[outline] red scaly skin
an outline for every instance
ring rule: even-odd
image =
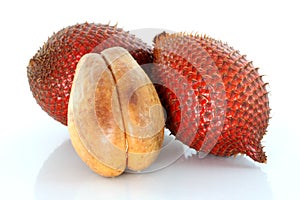
[[[29,62],[29,66],[27,68],[27,74],[31,91],[32,91],[34,97],[43,110],[47,112],[51,117],[65,125],[67,125],[67,113],[69,97],[77,63],[84,54],[92,52],[100,52],[106,48],[116,46],[120,46],[128,50],[140,65],[152,62],[152,54],[151,50],[143,41],[115,26],[103,25],[101,24],[85,23],[67,27],[52,35],[44,45]]]
[[[265,88],[265,84],[258,72],[251,62],[247,61],[244,55],[240,55],[238,51],[221,42],[205,36],[189,35],[180,33],[174,34],[161,33],[154,40],[155,45],[153,51],[154,61],[155,65],[148,74],[156,85],[158,93],[167,113],[167,120],[166,125],[177,138],[194,149],[220,156],[228,156],[240,154],[246,154],[254,160],[262,163],[266,162],[266,158],[261,141],[266,131],[268,125],[270,108],[269,109],[268,93]]]

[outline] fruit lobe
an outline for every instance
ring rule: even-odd
[[[154,87],[147,76],[136,62],[125,49],[118,47],[103,50],[100,54],[90,53],[83,56],[78,64],[72,88],[68,110],[68,125],[72,143],[79,156],[94,171],[103,176],[111,177],[120,175],[127,167],[132,170],[141,170],[147,167],[156,159],[163,142],[163,134],[164,118],[160,102]]]
[[[67,125],[67,111],[70,92],[75,72],[76,66],[81,57],[87,53],[94,52],[99,53],[106,48],[117,46],[121,46],[128,50],[140,65],[152,62],[152,56],[150,48],[144,43],[142,41],[131,34],[115,26],[104,25],[102,24],[85,23],[71,26],[65,28],[52,35],[39,51],[31,59],[27,68],[27,74],[30,88],[34,97],[43,110],[47,112],[51,117],[65,125]]]
[[[268,98],[264,83],[256,68],[242,55],[237,51],[225,44],[221,42],[205,36],[189,35],[181,33],[171,34],[163,33],[155,37],[155,44],[153,52],[155,65],[151,69],[149,74],[155,85],[163,105],[166,109],[168,115],[166,125],[175,136],[175,137],[196,150],[221,156],[229,156],[241,153],[249,156],[254,160],[260,162],[266,162],[266,156],[261,145],[261,141],[267,129],[270,112]]]

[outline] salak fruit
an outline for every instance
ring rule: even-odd
[[[121,173],[126,165],[130,168],[138,170],[143,168],[136,168],[137,164],[130,163],[142,163],[147,167],[154,159],[162,143],[161,132],[148,140],[136,140],[130,146],[131,138],[130,128],[126,124],[126,119],[132,117],[137,121],[142,120],[138,116],[147,109],[143,106],[151,102],[159,102],[151,88],[146,87],[148,94],[144,93],[130,97],[130,102],[135,102],[138,110],[126,111],[127,107],[123,109],[122,92],[113,98],[116,105],[110,105],[109,110],[105,107],[108,100],[109,90],[118,82],[117,71],[123,67],[116,64],[116,71],[109,65],[115,61],[108,58],[115,50],[107,54],[102,51],[114,47],[122,47],[128,51],[133,58],[124,59],[123,64],[132,63],[134,58],[139,65],[155,62],[152,67],[148,65],[144,69],[154,84],[167,115],[166,126],[180,141],[200,152],[209,153],[220,156],[230,156],[240,154],[246,154],[254,160],[262,163],[266,162],[267,158],[263,150],[262,139],[267,130],[270,112],[268,96],[266,85],[258,71],[246,57],[226,44],[206,36],[193,35],[184,33],[177,33],[173,34],[163,33],[155,36],[153,52],[144,42],[128,32],[114,26],[90,23],[85,23],[67,27],[52,35],[40,50],[31,59],[27,68],[27,74],[31,91],[34,97],[43,110],[55,119],[65,125],[72,123],[69,127],[73,144],[81,158],[95,171],[106,176],[115,176]],[[111,139],[109,148],[113,148],[118,151],[113,151],[106,157],[104,152],[95,147],[93,141],[98,141],[102,134],[109,134],[112,129],[118,131],[124,137],[114,140],[115,135],[110,135],[105,139]],[[80,79],[86,79],[87,83],[83,80],[79,81],[74,88],[81,91],[74,92],[72,101],[77,101],[79,107],[68,105],[75,72],[79,60],[87,53],[101,53],[86,56],[82,62],[83,75],[79,74]],[[97,124],[92,125],[88,122],[96,121],[105,127],[98,135],[91,134],[86,137],[82,135],[83,121],[87,124],[86,130],[99,128]],[[100,78],[88,73],[87,67],[96,67],[87,61],[91,59],[97,63],[102,62],[101,67],[105,72]],[[144,153],[155,152],[152,157],[145,157],[146,160],[127,157],[131,150],[139,156],[144,157],[140,152],[145,146],[150,150]],[[87,109],[95,114],[87,115],[89,120],[80,118],[81,113]],[[84,89],[90,95],[96,95],[94,99],[83,97]],[[146,77],[143,73],[137,72],[136,77],[132,74],[130,78]],[[116,165],[109,159],[115,156],[118,160]],[[119,122],[110,117],[122,118],[122,123],[113,124]],[[95,92],[88,90],[92,83]],[[156,119],[161,122],[161,111]],[[116,116],[111,115],[118,112]]]
[[[67,113],[69,97],[72,84],[77,63],[81,57],[87,53],[94,52],[98,53],[107,48],[117,46],[123,47],[128,50],[140,65],[152,62],[152,53],[150,48],[143,42],[128,32],[114,26],[90,23],[84,23],[67,27],[52,35],[48,40],[31,59],[27,68],[27,74],[31,91],[34,97],[43,110],[47,112],[52,117],[63,124],[67,126]]]
[[[68,127],[72,143],[79,156],[91,169],[102,176],[111,177],[120,175],[127,168],[138,171],[147,167],[155,160],[159,153],[163,143],[164,135],[164,113],[159,98],[151,81],[142,69],[127,51],[120,47],[113,47],[105,50],[100,53],[90,53],[83,56],[80,60],[77,67],[71,92],[68,110]]]
[[[154,38],[154,48],[153,53],[154,67],[146,69],[151,79],[156,85],[157,90],[162,103],[166,110],[167,116],[166,126],[179,140],[198,151],[205,153],[209,153],[220,156],[228,156],[240,154],[246,154],[254,160],[262,163],[266,162],[266,158],[261,141],[267,129],[270,111],[267,91],[261,75],[259,75],[257,68],[242,55],[231,47],[221,42],[206,36],[192,35],[184,33],[179,33],[169,34],[164,32]]]

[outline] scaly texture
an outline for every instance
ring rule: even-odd
[[[111,26],[107,25],[90,23],[85,23],[67,27],[52,35],[44,45],[29,62],[29,66],[27,68],[27,74],[31,91],[32,91],[34,97],[43,110],[47,112],[52,117],[63,124],[67,126],[67,113],[69,97],[76,66],[80,58],[87,53],[94,52],[98,53],[107,48],[116,46],[120,46],[128,50],[140,65],[152,62],[152,53],[150,48],[144,43],[133,35],[115,26]]]
[[[240,154],[246,154],[254,160],[260,162],[266,162],[266,158],[261,141],[266,131],[268,124],[270,110],[267,92],[262,77],[258,74],[258,70],[245,57],[231,47],[221,42],[205,36],[191,35],[181,33],[171,34],[163,33],[155,37],[153,54],[154,58],[154,66],[148,73],[152,80],[156,85],[157,90],[161,100],[167,112],[167,120],[166,125],[175,137],[196,150],[221,156],[228,156]]]

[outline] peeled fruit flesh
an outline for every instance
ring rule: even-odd
[[[70,96],[68,111],[68,127],[73,146],[80,157],[94,172],[106,177],[112,177],[120,175],[127,168],[137,171],[145,169],[154,162],[159,153],[163,143],[164,135],[164,115],[160,101],[155,89],[149,78],[129,53],[128,51],[120,47],[113,47],[105,50],[100,53],[90,53],[83,56],[78,63]]]

